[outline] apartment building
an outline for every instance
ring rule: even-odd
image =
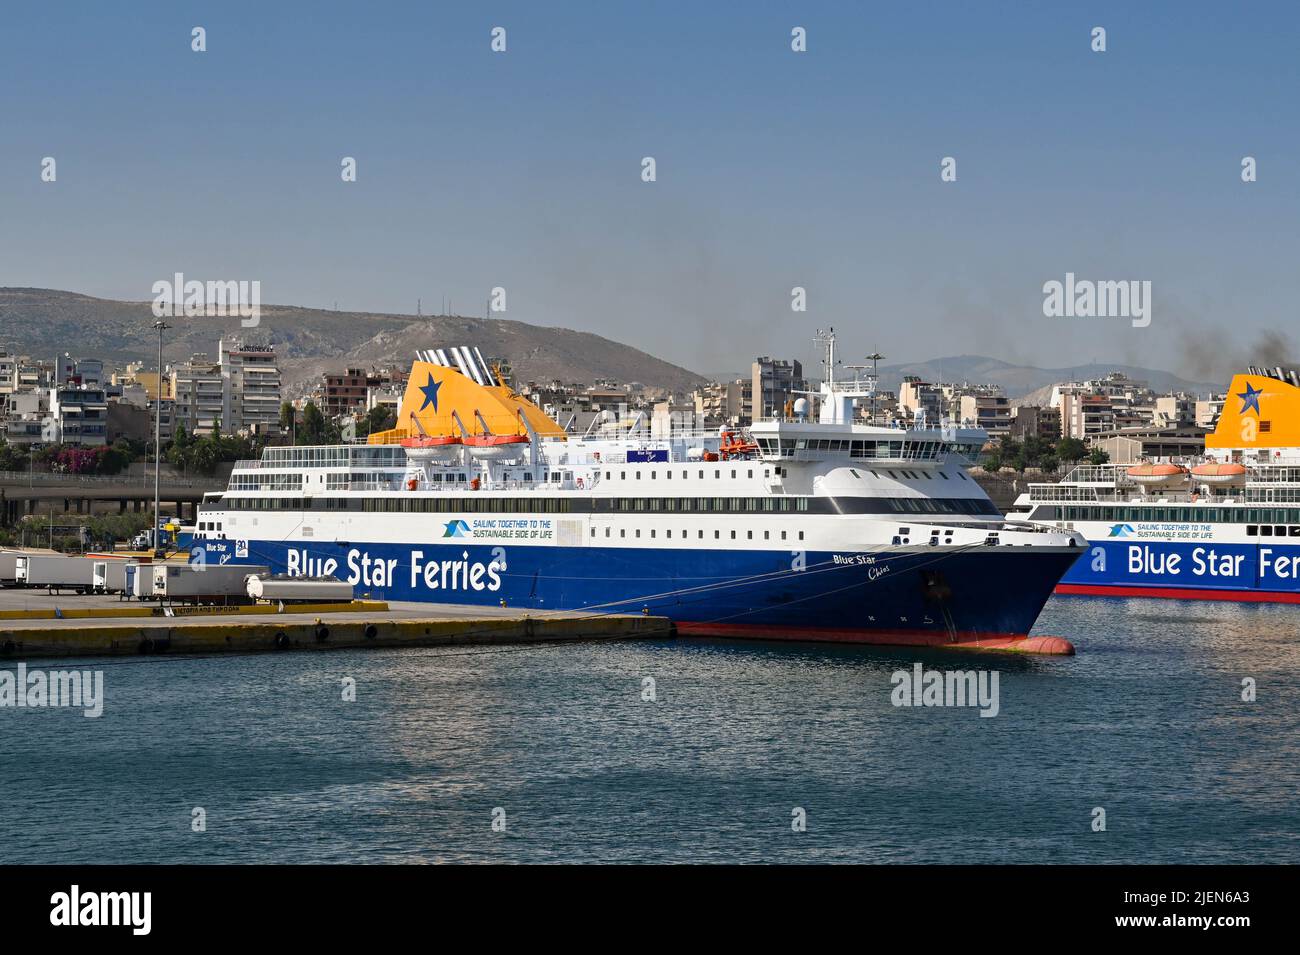
[[[1009,435],[1017,441],[1023,441],[1029,437],[1034,437],[1054,444],[1061,437],[1061,419],[1057,410],[1035,406],[1019,406],[1012,409]]]
[[[205,353],[196,353],[187,361],[173,366],[170,373],[170,389],[173,396],[176,426],[183,427],[190,435],[208,435],[226,427],[225,404],[225,381],[218,362],[213,362]]]
[[[700,387],[692,395],[695,417],[709,425],[747,426],[751,423],[750,410],[753,405],[752,379],[736,379],[730,382],[715,382]]]
[[[71,444],[90,447],[105,445],[107,441],[108,402],[103,388],[87,388],[68,385],[50,388],[48,412],[43,421],[42,442],[49,444]]]
[[[791,402],[801,395],[797,393],[808,390],[800,361],[794,360],[774,359],[768,356],[760,356],[751,364],[751,403],[748,415],[751,421],[782,416],[787,402]]]
[[[960,395],[957,418],[962,422],[973,422],[975,426],[984,429],[991,436],[1007,435],[1011,430],[1011,409],[1009,401],[997,388],[989,386]]]
[[[1059,398],[1059,409],[1062,436],[1084,440],[1095,434],[1115,430],[1115,410],[1109,395],[1078,391],[1064,391]]]
[[[224,339],[219,342],[218,368],[224,384],[222,426],[226,430],[243,433],[278,434],[281,397],[281,376],[273,348],[268,344],[254,344],[235,341],[228,344]]]
[[[942,388],[915,375],[904,376],[899,392],[898,402],[900,411],[906,419],[915,420],[922,416],[928,424],[937,425],[949,414]]]

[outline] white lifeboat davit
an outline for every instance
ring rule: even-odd
[[[462,445],[462,439],[457,436],[419,436],[405,438],[400,441],[401,446],[405,449],[408,459],[416,462],[447,461],[453,458]]]
[[[1247,481],[1247,470],[1245,466],[1238,463],[1222,462],[1207,463],[1194,466],[1191,472],[1196,481],[1207,485],[1232,486],[1244,485]]]
[[[498,460],[517,456],[525,445],[529,444],[529,437],[521,435],[500,435],[485,434],[481,435],[467,435],[463,440],[464,445],[477,460]]]
[[[1127,476],[1136,483],[1145,487],[1167,487],[1185,484],[1189,473],[1187,468],[1180,465],[1170,464],[1140,464],[1127,469]]]

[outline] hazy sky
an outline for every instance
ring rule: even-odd
[[[0,24],[0,285],[55,287],[111,298],[148,299],[158,278],[260,279],[264,302],[414,313],[417,296],[431,312],[448,296],[459,312],[482,314],[490,287],[506,288],[509,319],[596,331],[705,373],[742,368],[759,352],[811,359],[814,327],[836,325],[848,360],[877,347],[894,361],[973,352],[1057,367],[1097,358],[1220,377],[1267,333],[1295,327],[1300,209],[1300,5],[1292,3],[530,3],[516,4],[212,2],[6,4]],[[1043,317],[1043,283],[1068,273],[1092,280],[1150,280],[1153,321]],[[808,312],[791,312],[790,289],[808,289]],[[490,51],[492,27],[507,28],[507,53]],[[1257,158],[1258,182],[1241,182],[1242,157]],[[957,182],[940,182],[942,157],[957,159]],[[808,52],[790,50],[792,27],[806,27]],[[342,157],[357,158],[358,182],[341,181]],[[192,27],[206,28],[207,53],[191,52]],[[641,181],[641,157],[656,158],[657,182]],[[44,156],[56,158],[57,182],[39,181]],[[1106,28],[1107,52],[1091,51],[1092,27]]]

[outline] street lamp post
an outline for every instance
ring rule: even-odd
[[[160,427],[162,392],[162,376],[163,372],[162,353],[163,331],[171,327],[161,319],[153,323],[158,332],[158,364],[155,406],[155,467],[153,527],[154,558],[160,560],[164,555],[159,528],[160,496]]]
[[[885,357],[877,351],[865,357],[872,362],[872,390],[870,406],[871,423],[875,424],[876,388],[878,384],[878,361]]]

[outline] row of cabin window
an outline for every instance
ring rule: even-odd
[[[911,480],[933,480],[935,475],[923,470],[913,471],[909,469],[885,470],[889,478],[897,480],[900,474],[905,478]],[[690,469],[682,469],[680,479],[685,480],[689,478]],[[666,480],[672,479],[673,471],[667,468],[663,473]],[[618,474],[619,480],[626,480],[628,471],[619,470]],[[881,476],[878,470],[871,468],[864,468],[877,478]],[[737,479],[739,469],[730,469],[730,478]],[[654,480],[660,472],[653,470],[649,470],[649,479]],[[948,473],[940,471],[937,476],[945,481],[949,479]],[[706,469],[698,469],[698,479],[705,479]],[[714,479],[721,479],[722,469],[714,469]],[[606,480],[612,480],[613,470],[606,470],[604,476]],[[642,472],[638,470],[633,473],[636,480],[642,480]],[[754,478],[754,469],[746,469],[747,478]],[[960,479],[966,480],[966,477],[960,470],[956,473]],[[764,469],[764,477],[770,477],[771,469]],[[860,477],[857,470],[849,469],[854,477]],[[777,470],[783,473],[782,469]]]
[[[649,472],[649,478],[654,481],[661,472],[666,480],[671,480],[674,472],[670,469],[659,471],[652,469]],[[690,469],[681,469],[681,480],[689,480]],[[618,480],[627,480],[628,471],[621,469],[618,473]],[[729,470],[731,479],[738,479],[739,469],[733,468]],[[723,469],[715,468],[713,472],[715,479],[721,479]],[[613,470],[605,470],[604,475],[605,480],[612,480]],[[703,480],[706,476],[706,469],[698,469],[698,479]],[[752,479],[754,475],[754,468],[746,468],[746,477]],[[637,470],[633,472],[635,480],[642,480],[642,471]],[[764,477],[770,477],[770,469],[764,468]]]
[[[407,462],[406,451],[399,446],[385,445],[361,446],[272,447],[264,450],[261,462],[263,467],[312,467],[346,465],[359,466],[402,466]]]
[[[383,497],[350,498],[312,497],[263,498],[229,497],[224,499],[225,507],[234,510],[326,510],[402,513],[801,513],[904,513],[971,514],[997,513],[996,507],[986,500],[971,498],[841,498],[779,496],[775,497],[598,498],[522,497],[440,497],[391,495]]]
[[[1287,523],[1300,521],[1300,508],[1244,508],[1191,506],[1187,507],[1053,506],[1050,510],[1056,510],[1061,516],[1054,519],[1072,520],[1189,523]],[[1042,514],[1041,519],[1053,519],[1050,514]]]
[[[851,457],[893,459],[903,456],[926,458],[936,457],[944,447],[943,443],[895,440],[887,441],[876,441],[837,439],[780,439],[758,438],[757,443],[762,453],[790,454],[802,450],[825,452],[849,452]]]
[[[673,529],[669,528],[664,530],[664,539],[673,539]],[[683,529],[680,533],[680,539],[685,540],[690,539],[690,531]],[[764,530],[762,540],[771,540],[773,531]],[[619,528],[619,538],[628,538],[627,528]],[[787,531],[783,530],[779,532],[779,539],[785,541],[789,539]],[[633,535],[636,540],[642,537],[642,529],[633,529]],[[608,538],[612,537],[612,528],[606,526],[603,537]],[[754,530],[746,530],[746,540],[754,540]],[[705,539],[705,530],[697,529],[696,533],[699,540]],[[713,534],[713,539],[718,540],[722,539],[720,530],[714,529]],[[730,530],[730,540],[738,540],[738,534],[736,530]],[[598,536],[598,530],[595,526],[590,529],[590,536],[594,538]],[[648,530],[650,539],[656,539],[656,529],[652,528]],[[804,531],[797,531],[797,540],[804,541]]]
[[[539,512],[552,513],[630,512],[740,513],[773,512],[803,512],[809,510],[810,499],[806,497],[746,498],[614,498],[578,501],[568,498],[537,497],[495,498],[483,497],[449,498],[393,496],[378,498],[316,498],[225,498],[224,505],[231,510],[352,510],[404,513],[432,512],[523,513]]]

